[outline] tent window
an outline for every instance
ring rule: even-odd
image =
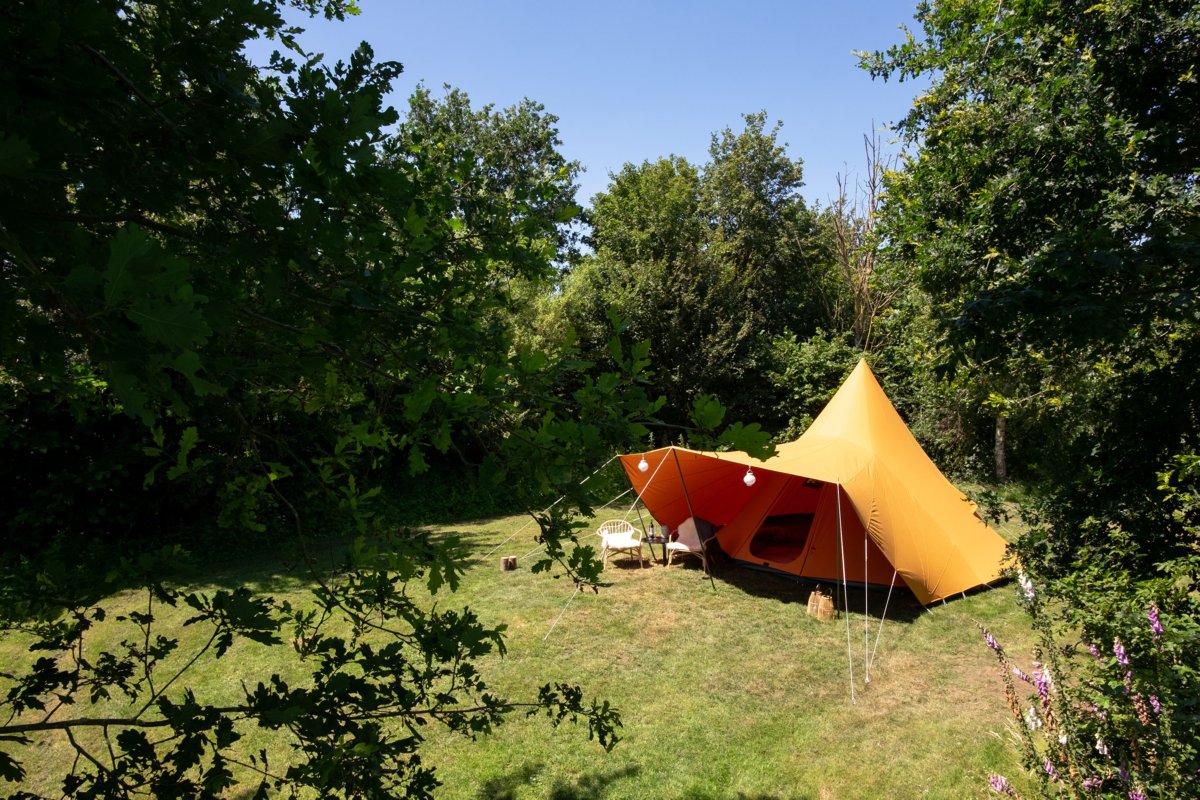
[[[813,514],[788,514],[770,516],[766,518],[750,542],[750,553],[755,558],[774,563],[787,563],[799,557],[804,550],[813,520]]]

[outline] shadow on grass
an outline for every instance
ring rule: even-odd
[[[886,616],[887,620],[910,623],[918,619],[925,610],[906,587],[895,587],[889,600],[887,588],[865,589],[861,586],[848,585],[845,589],[834,581],[804,578],[751,568],[726,559],[713,572],[718,589],[724,583],[753,596],[777,599],[781,602],[807,605],[810,595],[819,588],[825,593],[833,595],[835,607],[840,610],[847,606],[852,613],[861,613],[865,610],[869,616],[877,619]]]
[[[612,569],[623,570],[653,569],[658,563],[652,563],[648,558],[644,565],[635,558],[622,556],[611,558],[605,566],[606,570]]]
[[[608,792],[611,785],[623,779],[634,777],[639,774],[640,768],[633,765],[584,774],[574,779],[556,778],[546,796],[552,800],[602,800]],[[510,772],[487,780],[478,787],[476,794],[477,800],[513,800],[521,788],[529,784],[543,769],[542,765],[524,764]]]
[[[555,781],[547,796],[552,800],[601,800],[607,793],[610,785],[622,779],[636,776],[640,772],[640,768],[633,765],[592,773],[587,773],[573,780],[560,778]]]
[[[325,580],[344,569],[355,546],[356,538],[352,536],[321,538],[306,538],[302,547],[297,537],[283,538],[275,548],[263,548],[247,554],[199,558],[194,552],[190,558],[196,565],[190,570],[194,581],[224,588],[250,585],[255,591],[277,594],[312,586],[314,571]],[[430,544],[451,544],[463,554],[461,568],[468,570],[488,560],[475,553],[497,535],[495,530],[487,529],[475,531],[449,530],[429,531],[412,529],[413,536],[427,537]],[[387,538],[381,536],[367,538],[367,544],[377,546],[385,553],[389,547]],[[398,529],[402,537],[407,529]]]
[[[484,781],[479,787],[476,796],[479,800],[514,800],[520,787],[529,784],[533,778],[542,771],[543,765],[538,765],[523,764],[513,771]]]
[[[242,552],[203,552],[200,547],[175,562],[168,581],[181,585],[208,585],[222,589],[248,585],[255,591],[268,594],[286,594],[313,585],[313,571],[328,579],[343,566],[354,542],[354,537],[312,537],[301,547],[294,537],[284,537],[272,547],[253,546]],[[845,599],[841,587],[831,580],[818,581],[777,572],[751,568],[718,554],[713,560],[713,583],[704,573],[699,559],[682,558],[665,568],[658,553],[647,555],[647,569],[682,571],[708,590],[710,585],[718,592],[726,585],[748,594],[788,604],[806,605],[813,590],[819,587],[833,596],[836,608],[848,607],[851,612],[899,622],[911,623],[926,611],[906,587],[896,587],[889,601],[887,590],[849,586]],[[503,517],[498,517],[470,523],[475,529],[452,528],[418,533],[437,543],[453,539],[468,553],[462,565],[467,569],[497,560],[501,554],[518,555],[524,568],[541,554],[539,548],[526,552],[525,544],[535,544],[536,528],[522,529],[496,544]],[[643,568],[637,559],[622,554],[611,559],[606,567],[616,575]],[[989,590],[987,586],[965,592],[970,595]]]

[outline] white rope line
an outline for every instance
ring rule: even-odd
[[[867,585],[869,575],[868,556],[869,538],[867,528],[864,525],[864,579],[863,583],[864,591],[864,685],[870,685],[869,624],[869,592]]]
[[[895,580],[898,573],[898,568],[893,574],[883,613],[877,633],[875,644],[872,650],[869,664],[874,664],[876,656],[883,625],[886,618],[886,614],[895,584]]]
[[[528,552],[518,557],[518,561],[531,555],[544,549],[546,547],[543,545],[539,545],[539,546]]]
[[[521,528],[479,558],[486,559],[530,526],[535,520],[531,518]],[[603,465],[581,481],[579,485],[584,484],[618,458],[620,454],[615,454]],[[550,510],[565,499],[567,495],[563,495],[542,511],[544,513]],[[622,493],[610,503],[624,495],[626,493]]]
[[[533,523],[535,520],[531,518],[520,528],[514,533],[501,542],[482,556],[480,558],[481,561],[486,559],[510,541],[515,538]]]
[[[595,471],[587,477],[580,482],[580,486],[581,485],[589,480],[605,468],[620,456],[620,454],[614,454],[608,461]]]
[[[543,641],[546,641],[566,612],[568,607],[575,597],[579,594],[581,590],[577,585],[575,591],[564,605],[562,610],[558,616],[554,621],[543,638]]]
[[[845,611],[850,692],[852,704],[856,704],[855,685],[854,680],[848,598],[848,588],[845,563],[845,554],[842,522],[840,484],[836,484],[836,490],[838,535],[843,587],[843,607]]]
[[[545,545],[541,545],[518,557],[518,559],[521,560],[533,554],[545,549]],[[632,488],[630,488],[620,494],[615,498],[599,508],[602,509],[610,505],[618,500],[626,494],[632,491]]]
[[[616,497],[604,504],[605,505],[600,506],[598,510],[603,510],[634,490],[630,487]]]

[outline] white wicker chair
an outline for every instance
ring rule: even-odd
[[[672,564],[676,554],[685,555],[695,555],[700,559],[705,573],[708,574],[708,566],[706,554],[697,529],[695,518],[689,518],[677,527],[677,538],[673,541],[669,541],[666,545],[668,553],[668,565]]]
[[[616,553],[625,553],[634,555],[638,558],[640,566],[645,567],[645,560],[642,550],[642,536],[640,531],[627,521],[619,520],[612,520],[601,524],[596,533],[601,537],[601,548],[602,564],[606,566],[610,555]]]

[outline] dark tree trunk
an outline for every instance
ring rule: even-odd
[[[995,462],[995,474],[998,481],[1007,481],[1006,449],[1006,415],[1002,413],[996,416],[995,431],[994,456]]]

